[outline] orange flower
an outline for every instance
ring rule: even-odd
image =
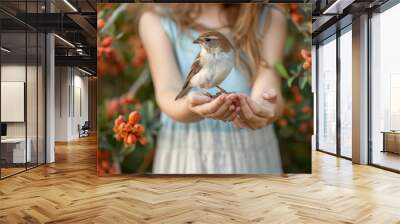
[[[102,160],[101,165],[102,168],[106,170],[110,169],[109,168],[109,164],[108,160]]]
[[[123,132],[125,128],[126,123],[124,122],[121,123],[117,126],[116,127],[117,132]]]
[[[122,131],[128,133],[134,132],[133,131],[133,127],[129,122],[128,120],[128,123],[125,124]]]
[[[107,116],[110,118],[112,118],[114,115],[119,109],[119,102],[116,100],[112,100],[107,103]]]
[[[126,105],[133,104],[135,101],[134,97],[130,95],[125,95],[127,96],[122,96],[120,99],[120,104],[122,105]]]
[[[108,75],[116,76],[120,74],[125,69],[127,65],[124,61],[111,46],[113,41],[112,37],[108,36],[103,39],[98,47],[97,53],[98,61],[98,71],[99,75],[110,74]]]
[[[133,125],[137,124],[140,119],[140,115],[139,112],[135,111],[131,112],[129,115],[128,122]]]
[[[117,127],[122,123],[126,122],[125,121],[125,118],[121,115],[120,114],[116,120],[115,118],[114,126]]]
[[[144,127],[140,124],[135,124],[134,128],[133,126],[133,131],[138,134],[141,135],[144,133]]]
[[[300,93],[300,89],[296,86],[292,86],[291,89],[292,94],[295,95]]]
[[[307,105],[306,105],[302,108],[302,112],[305,113],[310,113],[311,111],[311,107]]]
[[[289,9],[289,10],[291,17],[292,21],[296,23],[300,23],[302,22],[304,18],[302,14],[299,12],[298,8],[298,4],[290,4]]]
[[[303,98],[300,92],[300,89],[296,86],[292,86],[291,91],[293,95],[295,103],[300,104],[303,100]]]
[[[102,29],[104,26],[105,25],[104,20],[100,19],[99,19],[97,23],[97,27],[98,29]]]
[[[298,128],[298,130],[302,133],[306,133],[308,130],[308,123],[307,122],[304,122],[300,123],[300,124]]]
[[[294,117],[296,114],[295,110],[291,107],[287,106],[285,107],[283,112],[285,116],[290,117]]]
[[[288,121],[285,119],[279,119],[278,121],[278,125],[281,127],[286,127],[288,125]]]
[[[100,47],[97,48],[97,57],[99,58],[103,55],[104,51],[104,48],[100,46]]]
[[[305,62],[303,63],[303,67],[305,70],[310,69],[312,60],[311,56],[311,52],[307,50],[303,49],[301,51],[301,55],[303,58]]]
[[[312,66],[311,65],[309,62],[304,62],[303,65],[303,69],[307,70],[308,69]]]
[[[111,46],[113,39],[112,41],[112,37],[108,37],[110,36],[106,37],[102,40],[101,46],[102,44],[102,47],[107,48],[109,48]]]
[[[125,143],[129,145],[135,144],[137,139],[135,135],[134,134],[130,134],[130,136],[129,134],[125,140]]]
[[[145,136],[141,136],[139,139],[139,142],[143,145],[147,144],[148,142]]]
[[[114,126],[113,130],[115,133],[115,137],[117,141],[123,141],[125,144],[130,145],[135,144],[138,139],[141,144],[147,144],[147,140],[144,135],[145,133],[145,129],[142,124],[138,124],[138,123],[140,119],[140,113],[136,111],[134,111],[129,114],[128,122],[126,122],[124,117],[121,114],[114,122]]]
[[[103,53],[104,51],[105,57],[106,55],[109,59],[113,60],[115,56],[115,51],[114,53],[113,49],[108,46],[103,46],[103,45],[102,43],[103,48],[102,49]],[[105,40],[107,45],[107,41],[106,39],[102,41],[105,42]]]
[[[303,100],[303,99],[302,95],[298,94],[299,95],[295,95],[294,98],[295,103],[300,104]]]
[[[304,17],[300,14],[296,12],[297,13],[291,13],[291,18],[293,21],[293,22],[297,23],[301,23],[303,21]]]
[[[290,4],[289,7],[291,12],[299,10],[298,9],[298,4],[294,3],[292,4]]]
[[[302,49],[301,52],[301,56],[305,59],[309,58],[310,56],[311,58],[311,54],[310,51],[306,50],[307,49]]]

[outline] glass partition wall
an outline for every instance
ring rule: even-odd
[[[318,149],[326,152],[336,154],[336,135],[337,131],[336,126],[336,76],[336,36],[332,36],[318,46],[318,56],[317,60],[318,66],[318,81],[317,85],[318,97],[318,139],[317,137],[318,145]]]
[[[348,158],[352,158],[352,38],[351,25],[341,31],[339,55],[340,81],[339,94],[340,92],[340,105],[339,109],[340,113],[340,155]]]
[[[1,8],[3,3],[0,3],[0,45],[1,49],[0,66],[1,95],[0,100],[1,141],[0,148],[0,178],[2,179],[15,174],[45,163],[45,68],[45,34],[20,21],[17,17],[22,15],[9,13]],[[39,1],[30,2],[24,1],[19,1],[17,6],[20,11],[31,13],[39,12]]]
[[[350,25],[318,44],[316,55],[317,91],[316,114],[317,112],[317,149],[324,152],[346,158],[351,160],[352,154],[352,97],[352,33],[351,25]]]
[[[400,173],[400,99],[400,69],[398,58],[400,34],[396,28],[400,19],[400,3],[391,0],[383,4],[369,13],[368,39],[368,104],[368,164]],[[336,33],[336,37],[331,37],[317,44],[317,70],[317,100],[316,104],[317,124],[317,149],[349,159],[352,158],[352,44],[352,29],[351,24]]]
[[[400,19],[400,3],[385,11],[373,15],[371,19],[371,53],[370,114],[370,139],[372,144],[370,146],[370,162],[374,165],[397,171],[400,171],[400,74],[400,70],[398,52],[400,52],[400,46],[398,42],[400,38],[400,34],[396,28]]]

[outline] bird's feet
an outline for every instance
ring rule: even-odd
[[[214,97],[217,97],[221,95],[222,94],[227,94],[225,95],[233,94],[236,92],[231,92],[221,91],[217,93],[216,94]]]
[[[203,94],[204,94],[212,99],[216,97],[216,96],[213,95],[206,91],[207,92],[203,92]]]
[[[217,97],[222,94],[227,94],[228,95],[236,92],[228,92],[219,86],[217,85],[216,87],[220,90],[216,95]]]
[[[222,87],[216,86],[220,91],[218,92],[214,95],[211,94],[204,89],[202,89],[202,93],[207,96],[211,98],[212,99],[214,99],[223,94],[230,95],[228,94],[236,93],[234,92],[228,92],[221,88]]]

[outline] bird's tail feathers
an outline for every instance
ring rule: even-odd
[[[192,88],[188,85],[182,89],[178,94],[175,99],[176,100],[177,100],[187,95],[191,89]]]

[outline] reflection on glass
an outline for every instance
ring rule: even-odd
[[[400,69],[398,57],[398,52],[400,52],[400,46],[398,43],[400,36],[399,30],[392,28],[398,26],[398,21],[400,21],[400,5],[397,5],[382,13],[374,15],[372,21],[372,74],[371,86],[372,90],[371,110],[372,130],[372,163],[393,169],[400,170],[400,107],[399,103],[400,89]]]
[[[38,75],[37,80],[38,84],[37,89],[38,93],[38,97],[37,99],[38,103],[37,108],[38,106],[38,124],[37,122],[38,128],[37,144],[38,150],[38,164],[42,164],[45,163],[45,75],[44,71],[45,61],[45,35],[39,32],[38,39],[39,37],[38,44]]]
[[[2,171],[1,169],[2,178],[25,170],[26,163],[31,161],[30,141],[27,145],[26,136],[25,103],[26,75],[26,37],[25,33],[8,33],[2,32],[1,37],[1,43],[3,48],[9,49],[9,51],[1,51],[2,56],[1,59],[1,122],[6,130],[6,132],[2,138],[1,143]]]
[[[27,68],[27,80],[26,84],[27,92],[26,98],[27,108],[27,141],[29,145],[31,153],[30,154],[31,157],[29,163],[27,163],[28,168],[33,167],[37,165],[38,152],[37,135],[37,102],[37,84],[38,74],[37,61],[38,63],[37,41],[38,41],[36,32],[27,32],[27,51],[28,55]]]
[[[318,118],[318,149],[332,153],[336,153],[336,41],[333,37],[333,40],[323,45],[320,45],[318,49]]]
[[[350,158],[352,157],[352,34],[351,30],[341,35],[340,40],[340,118],[341,124],[340,123],[341,130],[340,134],[341,150],[341,155]]]
[[[0,106],[1,114],[2,138],[0,146],[0,179],[45,162],[45,72],[44,68],[45,62],[45,35],[37,30],[0,12],[0,16],[3,21],[9,21],[9,23],[2,23],[0,31],[1,57],[0,63],[1,67],[1,108]],[[0,6],[8,9],[15,14],[23,15],[23,13],[45,13],[45,0],[36,1],[1,1]],[[38,19],[39,17],[33,15],[32,19]]]

